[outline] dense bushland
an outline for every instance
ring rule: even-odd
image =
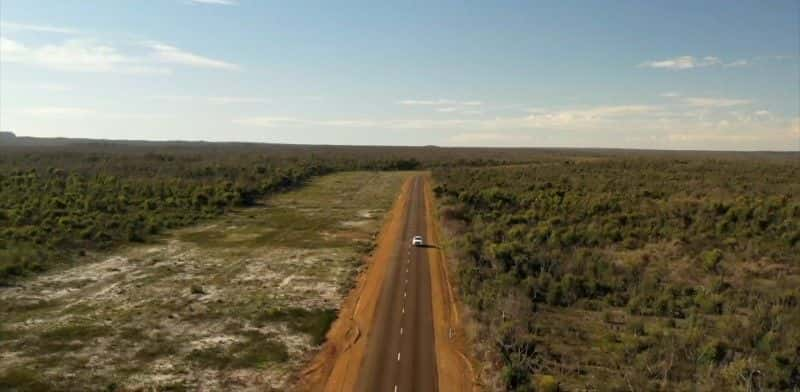
[[[118,157],[101,155],[89,157],[70,157],[66,159],[85,159],[86,164],[75,170],[62,170],[56,159],[46,170],[37,168],[4,170],[0,172],[0,281],[31,272],[40,271],[55,262],[64,261],[85,250],[100,249],[124,242],[139,242],[166,229],[182,226],[222,213],[230,208],[253,204],[260,196],[296,185],[309,177],[332,171],[332,166],[317,162],[273,162],[244,158],[237,164],[220,164],[213,161],[180,159],[167,155],[124,157],[121,163]]]
[[[566,160],[523,166],[483,168],[446,168],[434,170],[443,219],[454,238],[460,290],[474,317],[482,357],[501,371],[491,387],[527,391],[557,379],[563,389],[638,390],[788,390],[800,388],[800,165],[796,159],[777,160],[631,157],[623,158]]]

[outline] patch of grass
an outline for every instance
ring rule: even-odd
[[[283,363],[289,359],[288,349],[284,343],[254,332],[249,334],[249,338],[245,341],[234,344],[229,347],[211,347],[203,349],[195,349],[186,358],[202,367],[222,370],[227,369],[260,368],[272,363]]]
[[[282,363],[290,359],[286,345],[279,341],[267,338],[261,335],[245,343],[240,343],[231,348],[234,351],[238,351],[230,365],[234,368],[259,368],[271,363]]]
[[[202,367],[209,368],[222,369],[231,362],[232,356],[225,348],[219,347],[209,347],[211,348],[197,349],[192,350],[187,356],[188,360]]]
[[[39,300],[35,301],[29,301],[9,302],[0,304],[0,313],[17,313],[31,311],[37,311],[53,307],[59,306],[61,303],[55,300],[48,301],[44,300]]]
[[[30,369],[20,367],[16,367],[8,370],[3,373],[0,373],[0,390],[5,391],[12,391],[25,392],[29,391],[33,392],[44,391],[51,391],[53,387],[41,378],[41,373]]]
[[[176,342],[163,335],[158,335],[158,336],[144,340],[144,346],[137,351],[135,355],[136,359],[144,361],[151,361],[160,358],[176,354],[179,350],[179,344]]]
[[[86,324],[69,324],[47,331],[40,335],[43,339],[74,340],[86,340],[106,335],[111,331],[110,327],[104,325]]]
[[[262,322],[285,322],[294,331],[311,335],[313,344],[316,345],[322,344],[325,340],[325,335],[333,322],[337,316],[337,309],[315,309],[311,310],[300,308],[291,308],[274,309],[270,309],[260,314],[258,320]]]
[[[49,353],[62,351],[83,346],[90,340],[111,334],[111,328],[103,325],[87,324],[69,324],[46,331],[39,335],[34,344],[39,352],[44,353]]]
[[[0,342],[7,342],[15,339],[19,337],[20,335],[21,334],[17,331],[11,330],[6,328],[2,326],[0,326]]]

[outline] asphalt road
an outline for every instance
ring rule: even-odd
[[[438,387],[431,295],[431,278],[426,248],[410,246],[413,235],[424,235],[427,231],[427,218],[422,177],[415,177],[410,188],[411,195],[404,210],[406,217],[402,243],[396,244],[390,267],[384,280],[377,306],[374,323],[367,338],[367,347],[356,387],[357,391],[385,391],[390,392],[413,391],[417,392],[436,391]]]

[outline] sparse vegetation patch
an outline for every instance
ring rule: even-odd
[[[319,177],[300,189],[257,201],[258,206],[234,210],[222,217],[156,237],[149,243],[129,246],[121,250],[92,256],[98,260],[43,274],[0,289],[0,390],[9,384],[20,390],[232,390],[254,388],[284,389],[292,373],[323,339],[368,247],[405,178],[406,173],[351,172]],[[356,226],[342,225],[350,220],[367,222]],[[375,217],[363,217],[363,208],[369,208]],[[314,222],[313,226],[290,222]]]

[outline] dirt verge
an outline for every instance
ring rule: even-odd
[[[467,338],[460,317],[459,304],[450,280],[446,258],[442,244],[438,218],[435,212],[434,200],[430,178],[425,176],[425,200],[428,222],[427,235],[431,243],[437,246],[429,249],[428,259],[431,271],[433,313],[436,344],[439,391],[475,391],[479,389],[475,376],[473,364],[469,355]]]

